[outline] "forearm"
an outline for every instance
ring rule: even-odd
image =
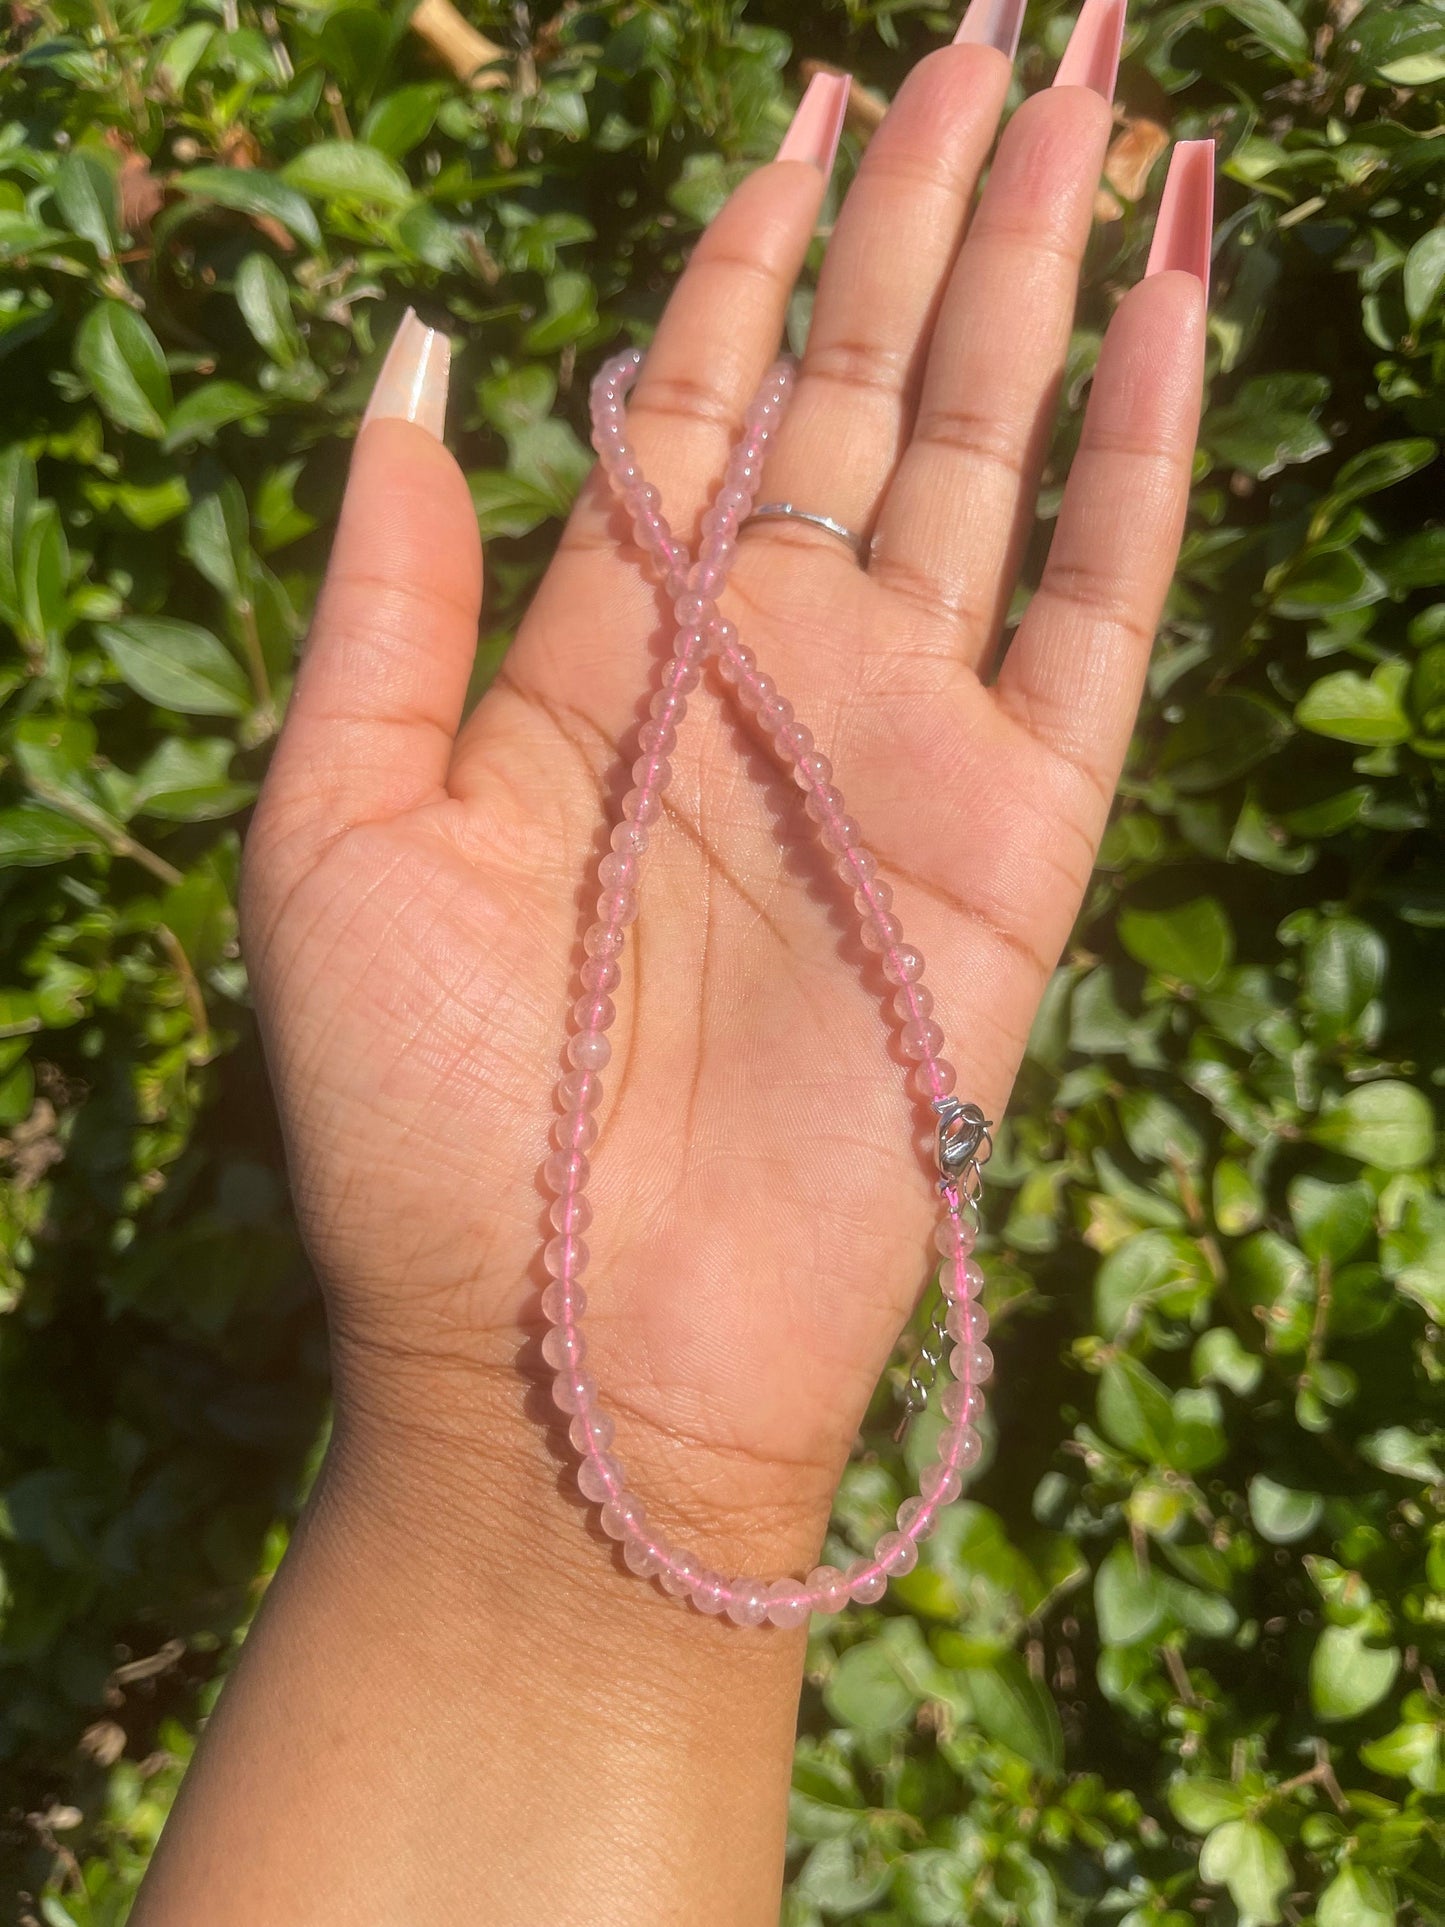
[[[803,1631],[742,1631],[667,1600],[625,1570],[570,1494],[541,1427],[521,1424],[517,1385],[506,1449],[455,1420],[434,1431],[342,1424],[310,1507],[210,1725],[134,1914],[133,1927],[303,1927],[537,1923],[643,1926],[704,1917],[722,1927],[776,1922]]]

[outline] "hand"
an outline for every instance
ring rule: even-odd
[[[954,46],[917,67],[869,148],[829,245],[800,379],[759,498],[792,500],[874,537],[866,573],[841,541],[792,521],[747,530],[723,606],[827,753],[927,967],[961,1094],[1001,1114],[1037,1003],[1077,911],[1109,805],[1181,531],[1200,395],[1205,299],[1196,274],[1162,272],[1127,294],[1110,327],[1044,578],[1000,666],[998,652],[1058,391],[1111,112],[1098,91],[1065,85],[1027,101],[1011,121],[964,236],[1009,79],[1008,60],[989,47]],[[422,427],[377,419],[362,431],[329,578],[246,856],[245,943],[288,1135],[302,1220],[332,1308],[340,1401],[398,1440],[435,1427],[460,1451],[521,1461],[543,1449],[519,1365],[534,1359],[548,1199],[539,1182],[593,881],[668,633],[665,602],[595,473],[501,673],[462,726],[481,592],[475,519],[456,463]],[[591,1187],[590,1356],[632,1482],[661,1528],[727,1571],[807,1565],[868,1394],[928,1274],[934,1209],[916,1099],[880,1011],[881,980],[796,791],[714,684],[690,699],[629,942]],[[760,168],[704,235],[658,329],[632,402],[633,440],[676,531],[691,538],[778,336],[825,187],[821,153]],[[546,1529],[604,1569],[605,1556],[562,1511]],[[1197,223],[1161,243],[1165,263],[1199,258]]]

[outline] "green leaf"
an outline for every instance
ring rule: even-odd
[[[1438,451],[1436,442],[1423,438],[1380,443],[1363,451],[1344,463],[1330,486],[1329,499],[1333,503],[1341,505],[1379,493],[1427,467],[1435,458]]]
[[[1320,1895],[1316,1911],[1316,1927],[1392,1927],[1397,1918],[1395,1889],[1390,1876],[1351,1861],[1346,1864]]]
[[[1361,1620],[1349,1625],[1325,1625],[1318,1638],[1310,1661],[1309,1678],[1311,1703],[1320,1720],[1335,1722],[1356,1718],[1379,1703],[1391,1689],[1401,1664],[1399,1648],[1368,1643],[1371,1636],[1367,1620]]]
[[[256,420],[265,413],[265,405],[260,396],[230,380],[212,380],[193,391],[173,409],[167,422],[163,445],[169,450],[200,442],[210,442],[221,428],[236,422]]]
[[[1245,1791],[1235,1784],[1203,1776],[1193,1777],[1180,1774],[1169,1782],[1167,1793],[1170,1808],[1180,1823],[1193,1832],[1204,1834],[1242,1815],[1250,1803]]]
[[[1012,1750],[1034,1767],[1045,1772],[1061,1772],[1063,1765],[1063,1735],[1056,1706],[1049,1689],[1033,1678],[1017,1655],[1005,1654],[986,1667],[964,1669],[963,1677],[978,1725],[987,1736]]]
[[[414,197],[413,187],[400,167],[379,150],[359,141],[330,140],[318,143],[302,151],[282,169],[281,178],[286,185],[316,199],[352,202],[388,209],[404,208]]]
[[[247,255],[237,270],[234,286],[237,303],[249,329],[258,343],[279,366],[292,368],[305,359],[304,345],[294,318],[287,279],[269,255],[256,251]]]
[[[547,284],[547,303],[545,313],[527,331],[523,338],[523,346],[530,355],[549,355],[587,335],[598,323],[595,288],[587,275],[577,271],[562,271],[550,277]]]
[[[108,417],[118,425],[156,440],[163,435],[172,404],[170,375],[159,342],[144,320],[125,304],[107,300],[90,309],[76,331],[75,365]]]
[[[841,1723],[863,1734],[887,1733],[910,1722],[920,1696],[901,1676],[888,1647],[880,1640],[868,1640],[847,1649],[823,1687],[824,1702],[832,1716]]]
[[[1315,1035],[1328,1045],[1352,1037],[1383,990],[1388,960],[1384,942],[1372,926],[1349,916],[1334,916],[1322,921],[1305,942],[1303,989],[1315,1017]]]
[[[367,144],[394,159],[399,159],[425,140],[435,122],[445,91],[435,83],[403,85],[371,107],[361,126],[361,137]]]
[[[1370,1770],[1391,1777],[1407,1778],[1425,1793],[1445,1793],[1445,1728],[1438,1720],[1403,1722],[1387,1734],[1360,1747],[1360,1759]]]
[[[1263,1373],[1263,1361],[1259,1355],[1246,1350],[1236,1335],[1226,1327],[1219,1326],[1201,1335],[1192,1352],[1191,1367],[1196,1379],[1222,1384],[1241,1398],[1248,1396],[1258,1385]]]
[[[1292,1884],[1292,1870],[1283,1845],[1271,1830],[1258,1821],[1240,1819],[1227,1821],[1210,1832],[1200,1853],[1199,1874],[1208,1883],[1226,1886],[1240,1915],[1240,1927],[1261,1923],[1267,1927],[1281,1918],[1280,1901]]]
[[[56,173],[53,185],[55,198],[67,228],[91,243],[102,262],[115,260],[119,241],[118,203],[115,176],[97,156],[85,149],[77,149],[66,156]]]
[[[1386,1080],[1354,1087],[1315,1123],[1311,1134],[1316,1141],[1368,1165],[1390,1171],[1413,1171],[1428,1162],[1434,1152],[1435,1115],[1427,1097],[1418,1088],[1398,1080]]]
[[[321,246],[321,232],[314,213],[304,196],[276,175],[257,169],[237,169],[207,166],[186,171],[177,177],[176,186],[183,192],[212,203],[258,218],[275,220],[298,239],[315,250]]]
[[[1392,546],[1380,560],[1380,572],[1391,589],[1399,592],[1445,584],[1445,528],[1429,527],[1411,533]]]
[[[1199,794],[1224,786],[1278,751],[1293,732],[1290,721],[1271,703],[1253,694],[1227,691],[1194,700],[1166,739],[1158,766],[1179,794]]]
[[[168,821],[203,821],[227,816],[247,806],[255,794],[255,784],[232,782],[229,773],[235,745],[225,738],[190,739],[168,736],[137,773],[132,811]]]
[[[1172,1317],[1188,1318],[1209,1298],[1214,1280],[1199,1246],[1183,1235],[1151,1227],[1125,1240],[1112,1251],[1100,1266],[1095,1282],[1095,1318],[1099,1332],[1110,1339],[1137,1323],[1144,1310],[1157,1309]]]
[[[183,549],[194,565],[232,606],[247,603],[251,599],[253,566],[248,512],[243,490],[233,476],[224,476],[210,492],[200,495],[193,503],[186,517]]]
[[[1426,1440],[1407,1426],[1394,1424],[1360,1440],[1358,1450],[1367,1461],[1394,1475],[1427,1485],[1445,1478],[1445,1471]]]
[[[1304,27],[1281,0],[1224,0],[1225,7],[1284,63],[1297,69],[1310,65],[1310,43]]]
[[[1375,1208],[1373,1192],[1362,1182],[1336,1183],[1302,1174],[1290,1181],[1287,1198],[1302,1248],[1315,1264],[1328,1263],[1336,1268],[1352,1257],[1374,1228]]]
[[[1128,908],[1121,912],[1117,923],[1120,941],[1131,956],[1160,976],[1191,986],[1207,989],[1221,979],[1233,956],[1233,933],[1224,910],[1214,898],[1198,898],[1168,910],[1152,911]]]
[[[63,862],[82,852],[94,852],[104,847],[93,830],[58,811],[36,805],[0,808],[0,868],[20,866],[42,866]]]
[[[21,443],[15,442],[0,452],[0,613],[15,621],[20,612],[19,589],[20,560],[37,494],[37,477],[34,459]]]
[[[240,666],[216,637],[196,625],[168,618],[136,617],[97,627],[97,634],[127,685],[156,705],[190,714],[242,716],[249,711],[253,697]]]
[[[1095,1606],[1101,1637],[1107,1646],[1132,1646],[1148,1638],[1159,1625],[1166,1611],[1166,1596],[1159,1579],[1146,1562],[1141,1563],[1128,1543],[1116,1543],[1102,1561],[1095,1579]]]
[[[1140,1362],[1126,1354],[1121,1354],[1104,1367],[1100,1380],[1098,1398],[1098,1420],[1109,1437],[1118,1445],[1149,1463],[1167,1463],[1173,1432],[1173,1411],[1166,1388]]]
[[[1312,551],[1267,578],[1265,587],[1272,594],[1274,611],[1280,616],[1300,620],[1322,617],[1336,617],[1380,601],[1387,594],[1386,582],[1348,547]]]
[[[1316,734],[1364,746],[1404,742],[1411,733],[1411,723],[1402,699],[1406,674],[1403,664],[1390,664],[1367,679],[1352,670],[1332,673],[1314,683],[1296,707],[1296,722]]]
[[[1323,1515],[1323,1500],[1319,1494],[1294,1490],[1278,1483],[1263,1474],[1256,1474],[1250,1481],[1248,1491],[1250,1517],[1261,1536],[1272,1544],[1287,1545],[1308,1537]]]

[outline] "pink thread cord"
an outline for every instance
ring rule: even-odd
[[[608,853],[599,865],[596,916],[584,935],[585,960],[566,1051],[569,1068],[558,1085],[557,1149],[544,1166],[554,1232],[543,1254],[551,1279],[540,1300],[549,1325],[542,1352],[555,1371],[552,1392],[580,1458],[577,1483],[585,1498],[601,1506],[601,1526],[620,1544],[628,1567],[704,1612],[744,1625],[798,1626],[811,1614],[879,1600],[890,1577],[913,1569],[920,1543],[961,1490],[962,1475],[980,1457],[981,1386],[992,1372],[987,1315],[976,1301],[983,1277],[971,1255],[979,1227],[976,1204],[954,1184],[939,1185],[945,1211],[936,1233],[954,1377],[941,1394],[944,1427],[917,1494],[898,1507],[895,1528],[845,1570],[821,1564],[803,1578],[727,1577],[663,1536],[627,1484],[621,1461],[612,1450],[616,1429],[585,1366],[584,1314],[589,1162],[615,1010],[626,928],[637,916],[640,865],[668,783],[677,729],[709,653],[742,709],[756,720],[804,795],[804,805],[858,910],[864,944],[880,958],[918,1097],[934,1102],[948,1098],[955,1086],[918,950],[905,941],[885,883],[813,737],[720,612],[716,601],[735,556],[738,531],[755,499],[767,442],[780,421],[793,380],[791,364],[775,364],[751,404],[717,496],[702,520],[697,560],[675,539],[626,439],[625,399],[643,359],[634,349],[606,363],[591,390],[593,440],[608,479],[631,519],[634,539],[655,564],[678,622],[672,653],[639,736],[639,754]]]

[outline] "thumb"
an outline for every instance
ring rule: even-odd
[[[296,828],[323,842],[358,822],[389,819],[444,795],[447,772],[475,654],[483,565],[476,517],[464,476],[442,441],[449,369],[449,342],[408,310],[387,355],[358,435],[331,560],[257,818],[284,818],[287,841]]]

